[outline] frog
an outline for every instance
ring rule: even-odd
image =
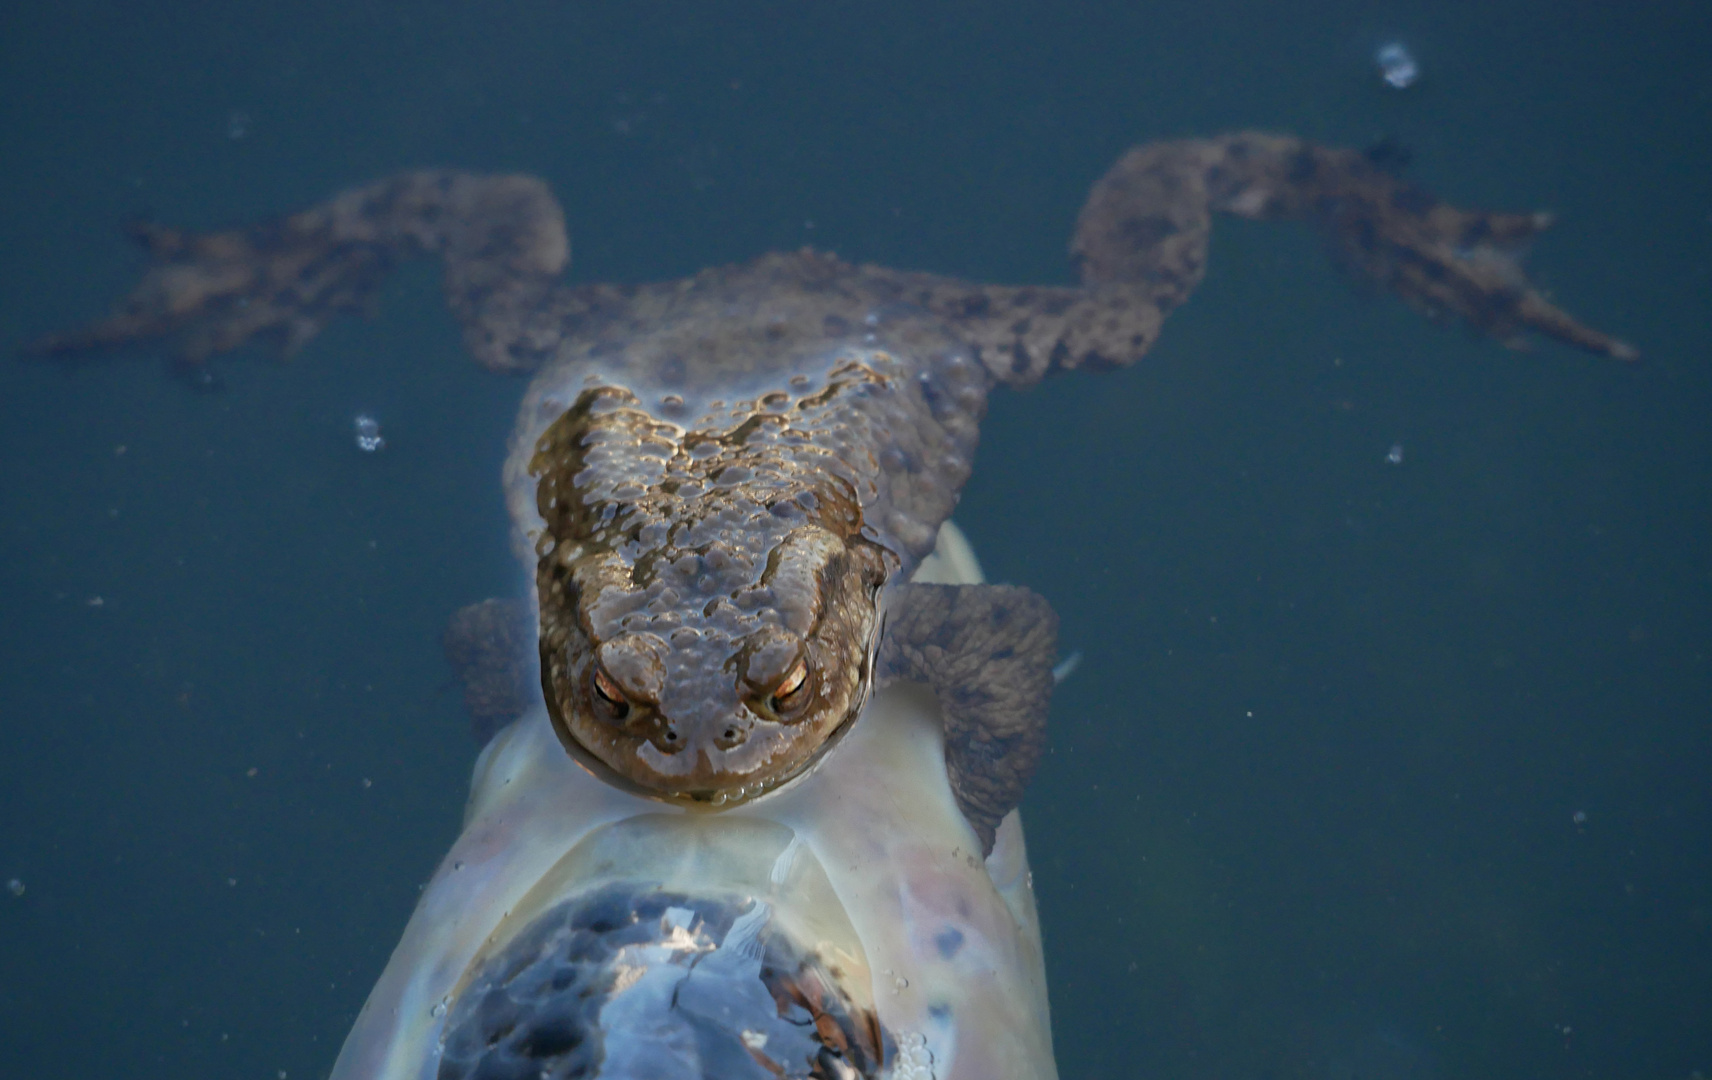
[[[656,961],[688,970],[708,955],[745,974],[750,1013],[714,1024],[727,1059],[764,1076],[1051,1075],[1033,903],[999,887],[1025,865],[1017,809],[1042,756],[1058,657],[1057,620],[1048,601],[1025,587],[929,573],[972,467],[990,394],[1067,372],[1121,368],[1140,361],[1203,278],[1214,215],[1309,223],[1338,265],[1425,313],[1524,348],[1530,333],[1628,364],[1639,351],[1574,319],[1528,280],[1520,256],[1551,215],[1458,209],[1400,175],[1384,156],[1264,131],[1146,143],[1127,152],[1092,186],[1069,245],[1078,284],[1010,285],[854,262],[808,247],[653,283],[570,283],[566,212],[538,178],[429,168],[390,175],[270,222],[201,234],[148,222],[132,227],[150,261],[136,287],[106,319],[35,343],[32,356],[62,360],[158,342],[183,372],[204,378],[217,356],[259,342],[295,354],[338,315],[369,311],[387,274],[407,258],[436,258],[468,352],[486,370],[528,379],[502,478],[516,552],[533,586],[524,600],[475,604],[454,618],[447,652],[463,673],[484,760],[562,752],[551,778],[534,780],[548,802],[591,780],[627,809],[565,812],[549,858],[535,857],[487,904],[442,902],[395,956],[395,990],[432,969],[440,995],[434,1034],[352,1035],[350,1076],[415,1075],[426,1053],[448,1079],[491,1068],[518,1024],[482,1028],[473,990],[567,948],[596,893],[624,912],[612,934],[647,923]],[[750,821],[817,790],[838,790],[786,826],[798,840],[847,829],[834,808],[860,798],[837,777],[864,774],[846,740],[873,747],[862,718],[914,685],[931,693],[904,713],[935,730],[925,749],[945,796],[918,827],[964,842],[874,862],[873,875],[909,895],[925,870],[949,860],[977,871],[955,879],[961,911],[1010,912],[1007,931],[946,923],[939,936],[887,947],[884,927],[835,935],[846,958],[879,951],[933,967],[932,941],[1011,941],[989,952],[1023,956],[997,978],[1032,1004],[999,1030],[1032,1032],[1013,1056],[984,1057],[972,1049],[971,1002],[949,975],[915,1012],[875,994],[871,964],[813,965],[812,948],[766,952],[762,932],[804,902],[767,891],[796,871],[776,868],[792,841],[768,833],[695,883],[661,872],[640,883],[618,857],[590,864],[586,847],[619,819],[651,823],[619,846],[631,851],[726,850],[684,821]],[[606,1061],[634,1052],[677,998],[667,994],[626,1037],[603,1019],[510,1052],[522,1075],[597,1075],[567,1065],[599,1028]],[[809,1008],[813,1045],[770,1058],[764,1031],[815,995],[802,987],[838,987],[841,1005]],[[854,909],[832,845],[810,892],[847,920]],[[607,957],[605,999],[651,976],[617,951]],[[491,850],[511,851],[510,833],[477,813],[467,819]],[[430,961],[409,942],[435,938],[487,910]],[[797,983],[754,986],[761,961],[799,971]],[[605,868],[558,879],[545,868],[566,862]],[[523,926],[517,903],[556,883]]]

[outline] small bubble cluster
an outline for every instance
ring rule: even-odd
[[[1404,44],[1394,41],[1383,45],[1375,52],[1375,61],[1386,84],[1398,90],[1406,89],[1414,84],[1420,76],[1419,64]]]
[[[367,414],[361,414],[356,417],[353,424],[356,444],[360,451],[371,453],[377,452],[385,448],[385,438],[381,435],[379,421]]]
[[[923,1033],[912,1031],[899,1031],[896,1036],[897,1049],[893,1062],[891,1075],[898,1080],[932,1080],[935,1075],[933,1068],[934,1058]]]

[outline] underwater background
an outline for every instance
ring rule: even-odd
[[[412,266],[389,283],[373,320],[342,320],[284,364],[262,349],[216,359],[210,389],[141,351],[65,369],[13,359],[26,340],[94,318],[129,287],[141,263],[116,226],[137,215],[200,228],[256,221],[404,166],[442,165],[543,175],[568,209],[576,280],[652,280],[808,243],[853,259],[1003,282],[1070,282],[1066,243],[1089,184],[1133,143],[1255,126],[1410,154],[1409,174],[1456,203],[1556,212],[1528,265],[1569,311],[1643,350],[1634,369],[1544,343],[1525,353],[1429,321],[1340,277],[1303,227],[1219,221],[1206,281],[1139,366],[997,395],[959,517],[994,579],[1028,584],[1052,600],[1082,664],[1054,698],[1051,751],[1025,805],[1064,1078],[1208,1078],[1692,1077],[1712,1074],[1712,15],[1707,4],[1470,0],[1051,3],[69,2],[0,8],[0,881],[0,1074],[282,1080],[324,1076],[428,875],[455,835],[475,748],[438,641],[449,613],[483,596],[520,594],[497,477],[521,383],[481,372],[465,358],[431,265]],[[1398,41],[1420,65],[1412,86],[1386,85],[1375,53]],[[351,425],[363,413],[381,423],[385,451],[359,452]]]

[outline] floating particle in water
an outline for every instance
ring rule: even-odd
[[[250,124],[250,118],[248,114],[240,110],[233,110],[228,114],[226,130],[227,137],[232,140],[238,140],[244,138],[248,132]]]
[[[1401,42],[1390,42],[1381,46],[1375,53],[1375,61],[1385,82],[1391,87],[1400,90],[1410,87],[1418,80],[1420,73],[1418,63],[1408,49]]]
[[[1585,825],[1588,819],[1587,813],[1583,810],[1576,810],[1572,815],[1572,822],[1578,826]]]
[[[1393,444],[1387,452],[1385,460],[1392,465],[1400,465],[1404,460],[1404,448],[1402,443],[1398,442]]]
[[[15,897],[20,897],[24,895],[26,887],[20,879],[15,877],[8,880],[6,887],[9,893]]]
[[[1053,669],[1054,684],[1061,684],[1075,672],[1082,662],[1083,654],[1078,649],[1060,661]]]
[[[368,414],[361,414],[354,419],[355,440],[357,447],[362,451],[372,453],[384,449],[386,444],[381,434],[378,420]]]

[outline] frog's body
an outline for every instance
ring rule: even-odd
[[[567,285],[558,280],[570,256],[561,208],[534,178],[434,171],[399,174],[264,227],[199,236],[151,226],[140,233],[157,261],[123,309],[87,331],[43,342],[48,355],[175,335],[189,364],[262,335],[301,345],[339,311],[363,307],[387,269],[406,255],[438,254],[446,265],[448,298],[477,360],[496,371],[532,372],[504,479],[520,553],[533,579],[532,630],[540,661],[540,687],[515,696],[523,720],[488,757],[529,767],[531,798],[589,800],[588,808],[507,812],[480,783],[466,838],[499,876],[441,873],[387,979],[413,979],[456,996],[484,976],[472,936],[526,922],[509,906],[539,881],[538,914],[596,879],[547,872],[562,857],[585,872],[599,826],[640,812],[622,800],[643,797],[654,816],[626,833],[659,873],[617,883],[635,914],[645,886],[672,891],[676,923],[645,922],[689,952],[735,937],[733,963],[773,955],[756,942],[762,850],[789,834],[817,852],[823,878],[767,893],[779,926],[809,926],[820,909],[840,946],[933,966],[899,904],[947,888],[980,910],[999,912],[979,859],[993,851],[1041,752],[1055,656],[1055,620],[1043,600],[1018,587],[913,582],[968,479],[988,394],[999,385],[1026,386],[1051,372],[1134,363],[1202,277],[1212,213],[1316,223],[1341,261],[1435,315],[1454,316],[1509,340],[1528,329],[1623,360],[1635,352],[1551,306],[1518,272],[1514,255],[1547,218],[1455,210],[1355,154],[1272,134],[1246,133],[1140,147],[1095,185],[1072,245],[1084,279],[1079,286],[994,286],[793,252],[649,286]],[[958,1075],[1040,1075],[1049,1068],[1037,961],[1003,963],[996,998],[944,977],[954,1027]],[[843,968],[848,1008],[818,1033],[821,1076],[871,1075],[899,1032],[930,1033],[939,1013],[888,1012],[885,981]],[[672,817],[685,807],[766,818],[818,786],[856,804],[751,829],[718,878],[719,910],[683,916],[694,896],[660,852],[719,852],[741,827]],[[888,727],[911,761],[837,750],[875,692],[890,682],[924,682],[936,693],[943,736],[931,749]],[[882,759],[887,776],[926,799],[922,765],[947,782],[953,815],[896,814],[861,799],[892,782],[848,780]],[[1021,905],[984,942],[1014,960],[1033,937]],[[902,854],[847,875],[835,835]],[[547,722],[588,776],[569,769],[540,735]],[[367,1062],[376,1022],[368,1018],[346,1056]],[[411,943],[449,932],[469,947],[420,952]],[[858,1047],[862,1008],[877,1010],[880,1034]],[[470,888],[488,889],[479,903],[447,900]],[[933,710],[906,696],[916,726]],[[788,955],[815,955],[811,932]]]

